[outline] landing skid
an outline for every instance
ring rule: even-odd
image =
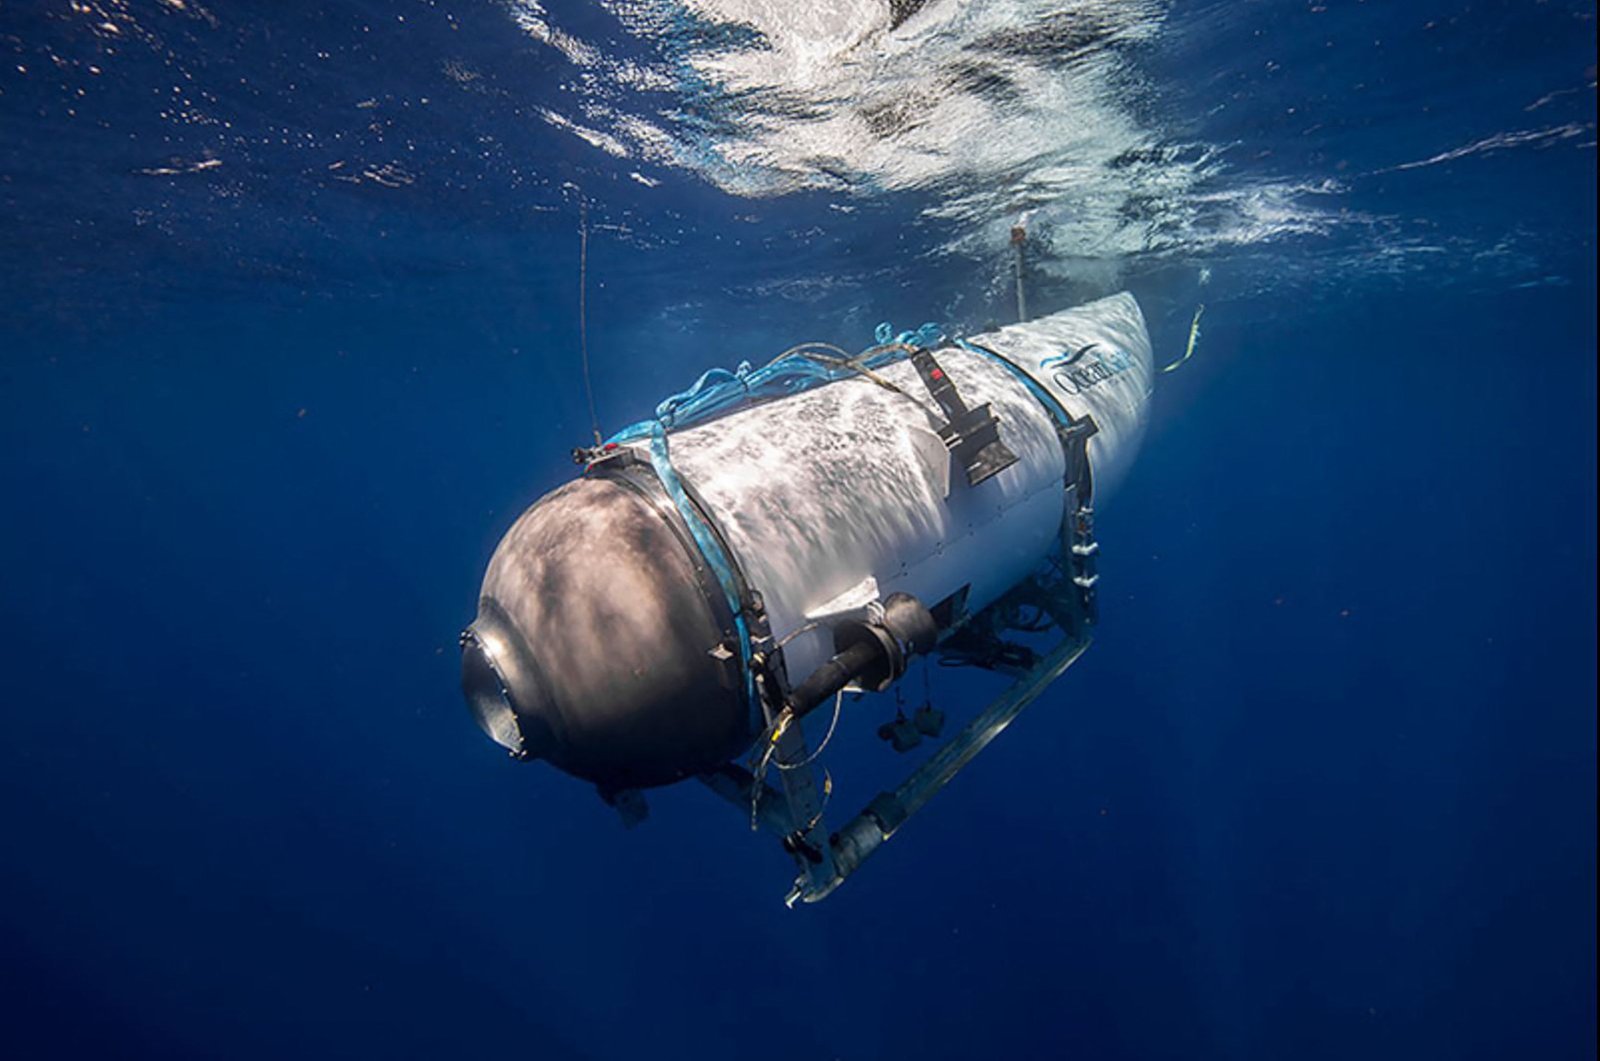
[[[785,904],[818,902],[833,892],[1088,649],[1095,612],[1095,554],[1091,508],[1073,504],[1054,569],[1028,581],[1000,601],[959,625],[936,651],[949,663],[977,666],[1013,677],[1014,681],[891,791],[882,792],[834,832],[824,822],[829,781],[813,764],[778,771],[779,788],[731,762],[700,777],[708,787],[751,816],[752,827],[777,836],[800,870]],[[782,763],[804,763],[809,754],[800,725],[784,731],[776,753]],[[1053,629],[1060,637],[1043,655],[1003,636],[1013,630],[1036,634]],[[1031,608],[1033,619],[1020,618]]]

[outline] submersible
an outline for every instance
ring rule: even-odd
[[[464,692],[478,724],[518,759],[543,761],[593,784],[630,821],[643,816],[641,790],[697,777],[779,836],[800,870],[789,902],[826,896],[1085,649],[1096,616],[1094,510],[1124,477],[1144,432],[1152,378],[1151,341],[1134,296],[1122,294],[962,340],[944,341],[932,330],[889,336],[859,355],[809,343],[756,370],[715,371],[603,445],[577,452],[583,473],[530,506],[502,538],[489,563],[476,618],[462,636]],[[882,692],[921,655],[998,671],[1014,681],[896,787],[886,790],[835,832],[821,822],[830,782],[817,780],[802,718],[832,703],[834,725],[851,725],[863,705],[838,713],[843,692]],[[942,734],[941,712],[885,722],[879,733],[900,750]],[[1057,636],[1053,649],[1031,648],[1027,638],[1047,628]]]

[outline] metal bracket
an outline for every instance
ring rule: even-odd
[[[1077,589],[1079,607],[1084,624],[1091,625],[1097,621],[1097,586],[1099,579],[1097,564],[1099,545],[1094,537],[1093,508],[1088,502],[1077,503],[1077,488],[1068,488],[1069,515],[1063,536],[1063,552],[1072,583]]]
[[[835,875],[800,892],[798,898],[808,903],[823,900],[969,763],[1088,648],[1090,640],[1068,638],[973,719],[893,791],[880,793],[857,815],[838,830],[831,842]]]
[[[1085,504],[1092,499],[1092,472],[1087,449],[1089,440],[1099,432],[1098,424],[1088,415],[1071,420],[1071,414],[1062,409],[1062,415],[1069,418],[1065,424],[1058,423],[1057,433],[1061,443],[1065,460],[1064,481],[1068,488],[1077,487],[1077,500]]]
[[[998,437],[998,420],[987,403],[969,408],[931,351],[919,347],[909,356],[924,384],[946,417],[946,423],[938,428],[938,433],[955,460],[963,466],[969,486],[974,487],[1017,462],[1018,458]]]
[[[832,848],[823,819],[825,799],[819,794],[814,771],[808,766],[778,771],[781,791],[760,780],[743,767],[730,762],[699,777],[708,788],[741,809],[754,812],[754,826],[774,834],[794,860],[799,872],[785,903],[790,906],[803,897],[832,886],[828,883],[837,877]],[[803,763],[808,753],[800,723],[795,723],[780,736],[774,755],[780,762]]]
[[[819,791],[814,771],[810,765],[779,771],[779,780],[787,805],[792,828],[782,839],[783,846],[794,858],[799,872],[785,904],[792,906],[796,900],[824,886],[837,875],[826,828],[823,822],[825,801]],[[801,725],[797,723],[788,727],[778,741],[776,756],[781,763],[803,763],[809,754]]]
[[[700,778],[715,792],[748,811],[753,807],[756,826],[776,836],[799,870],[785,901],[788,906],[819,901],[833,892],[1088,649],[1096,617],[1097,555],[1092,506],[1087,500],[1086,458],[1079,474],[1066,481],[1066,517],[1061,528],[1060,567],[1029,580],[1002,601],[968,619],[940,647],[947,654],[974,653],[968,662],[1015,677],[1013,683],[947,740],[895,788],[881,793],[831,835],[823,820],[827,793],[819,793],[818,775],[810,764],[779,770],[777,789],[730,763]],[[1015,619],[1016,607],[1037,608],[1062,635],[1056,646],[1043,655],[999,636],[1007,630],[1038,631],[1042,626]],[[781,731],[773,755],[777,762],[805,764],[809,751],[799,722]],[[1086,417],[1061,430],[1063,445],[1073,443],[1079,454],[1096,427]],[[919,737],[936,738],[944,723],[942,717],[912,722]],[[965,596],[959,592],[950,599],[947,618],[953,619]]]
[[[1089,647],[1092,621],[1092,587],[1081,584],[1097,548],[1092,538],[1092,511],[1076,502],[1076,487],[1068,487],[1068,501],[1073,517],[1063,529],[1062,570],[1053,577],[1043,575],[1024,584],[1005,607],[1037,607],[1062,634],[1061,640],[1045,655],[998,638],[1007,620],[987,619],[988,639],[1014,651],[1002,660],[978,664],[1016,677],[1012,684],[933,752],[897,788],[881,793],[832,835],[823,821],[827,795],[819,792],[818,775],[810,764],[780,771],[777,789],[758,780],[747,770],[729,763],[700,779],[734,805],[755,810],[755,825],[777,837],[799,870],[785,903],[814,902],[824,899],[991,742]],[[781,733],[773,753],[778,762],[804,764],[809,752],[801,726],[796,722]],[[936,739],[944,721],[931,715],[925,720],[910,720],[920,736]],[[984,625],[984,612],[974,619]]]

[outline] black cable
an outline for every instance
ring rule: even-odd
[[[586,312],[586,276],[588,235],[587,226],[587,205],[580,193],[580,261],[579,312],[580,346],[582,371],[595,445],[599,447],[603,443],[599,425],[591,379],[587,343]]]

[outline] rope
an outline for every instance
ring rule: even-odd
[[[640,440],[650,435],[657,426],[672,431],[703,423],[735,408],[757,402],[798,393],[857,374],[879,386],[913,400],[918,400],[875,371],[901,354],[917,349],[910,340],[937,339],[938,326],[931,324],[891,339],[887,325],[878,326],[880,343],[855,356],[832,344],[820,342],[798,343],[756,370],[744,361],[733,371],[715,368],[703,373],[691,387],[658,403],[654,418],[632,424],[613,434],[607,442],[621,444]]]
[[[778,745],[790,726],[796,723],[795,717],[787,708],[778,716],[762,737],[763,752],[753,772],[751,787],[751,831],[759,830],[759,804],[764,791],[765,778],[770,766],[776,765],[780,771],[790,771],[810,766],[821,756],[833,738],[840,717],[844,690],[840,689],[836,694],[832,717],[827,731],[818,748],[800,762],[786,763],[776,757]],[[807,832],[820,820],[832,791],[832,776],[825,770],[824,799],[816,817],[800,831]]]
[[[586,201],[580,197],[580,249],[579,288],[579,323],[582,372],[595,445],[600,446],[602,441],[591,378],[587,342],[586,311],[586,279],[588,234]]]
[[[1018,322],[1023,324],[1028,318],[1024,283],[1025,267],[1023,231],[1019,225],[1013,229],[1012,244],[1014,251],[1015,279],[1017,312]]]
[[[750,812],[750,823],[751,831],[757,831],[759,827],[759,804],[765,789],[764,779],[775,754],[777,746],[787,728],[793,722],[793,715],[786,710],[779,714],[763,736],[763,752],[752,773]]]
[[[836,695],[832,717],[827,732],[817,749],[800,762],[794,763],[786,763],[781,760],[774,759],[774,764],[781,770],[787,771],[802,768],[808,766],[818,758],[827,747],[833,736],[840,717],[842,701],[844,692],[842,688]]]
[[[1192,321],[1185,352],[1178,360],[1164,367],[1159,371],[1163,374],[1172,372],[1191,358],[1195,350],[1200,333],[1199,324],[1201,316],[1205,307],[1201,302],[1197,307]]]

